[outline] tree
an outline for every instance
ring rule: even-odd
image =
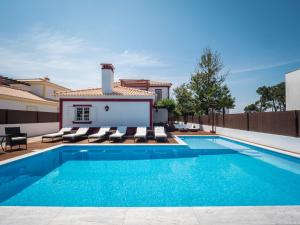
[[[178,111],[181,115],[185,116],[194,112],[193,107],[193,100],[191,91],[188,88],[186,84],[182,84],[182,85],[174,89],[174,93],[176,98],[176,111]]]
[[[213,113],[217,110],[218,111],[223,110],[224,113],[226,108],[233,108],[235,100],[231,95],[228,87],[223,84],[225,80],[226,74],[220,74],[223,68],[223,64],[221,60],[220,54],[216,52],[212,52],[210,48],[206,48],[203,53],[198,64],[198,69],[195,74],[191,75],[191,80],[189,86],[193,94],[194,104],[195,105],[194,109],[197,114],[209,114],[209,111]]]
[[[282,82],[278,84],[273,86],[263,86],[259,87],[256,91],[259,96],[259,100],[254,103],[247,106],[244,109],[245,112],[249,111],[249,107],[253,109],[254,105],[257,107],[256,111],[262,112],[270,110],[275,111],[285,111],[286,107],[285,98],[285,84],[286,83]]]
[[[270,106],[272,105],[268,104],[271,98],[271,91],[269,87],[263,86],[261,87],[260,87],[256,90],[257,94],[261,95],[260,96],[259,101],[259,110],[260,112],[265,111],[269,108],[270,108]]]
[[[257,104],[251,104],[247,106],[244,108],[245,113],[246,112],[249,113],[254,112],[258,112],[259,111],[259,107],[258,109]]]
[[[221,111],[222,109],[222,113],[225,114],[225,110],[228,109],[234,108],[235,106],[235,98],[232,97],[229,88],[225,85],[222,87],[221,94],[219,101],[219,105]]]
[[[276,102],[277,102],[277,106],[276,106],[279,111],[285,111],[286,109],[286,104],[285,87],[285,82],[282,82],[272,87],[273,89],[273,97]]]
[[[161,99],[161,100],[157,102],[157,107],[161,108],[165,108],[167,109],[169,113],[171,113],[175,110],[176,104],[176,102],[172,99]]]
[[[223,68],[223,64],[219,53],[215,52],[208,48],[206,48],[201,56],[198,64],[198,68],[195,73],[191,75],[191,78],[189,84],[184,84],[175,89],[174,91],[176,98],[177,106],[177,110],[184,116],[192,113],[197,115],[201,115],[205,114],[209,116],[210,112],[213,117],[212,131],[215,131],[214,126],[214,112],[221,112],[225,113],[226,109],[235,108],[235,99],[231,95],[229,88],[224,84],[225,79],[227,74],[222,73]]]

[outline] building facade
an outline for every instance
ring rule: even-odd
[[[286,93],[286,110],[300,110],[300,69],[298,69],[298,70],[290,72],[285,75]]]
[[[152,110],[155,99],[155,94],[146,90],[125,86],[114,82],[114,68],[112,64],[102,64],[102,87],[98,88],[70,91],[64,91],[56,93],[56,96],[59,97],[60,103],[60,127],[99,127],[106,126],[115,127],[119,126],[136,127],[141,126],[152,127]]]
[[[55,92],[65,90],[69,90],[69,89],[50,82],[48,78],[32,79],[22,80],[11,79],[6,77],[0,76],[0,134],[5,134],[5,127],[20,126],[22,132],[26,132],[30,136],[34,136],[57,131],[59,123],[58,122],[58,111],[59,107],[58,98],[52,95]]]
[[[155,102],[157,102],[162,99],[166,99],[170,97],[170,89],[172,85],[172,83],[165,81],[156,81],[141,79],[119,79],[121,80],[115,83],[116,84],[124,87],[135,88],[137,89],[149,91],[155,93]]]
[[[36,95],[40,96],[39,97],[51,100],[58,101],[58,97],[54,94],[57,92],[62,91],[66,91],[71,90],[65,87],[52,82],[49,81],[51,80],[47,77],[43,77],[45,78],[26,79],[18,79],[18,81],[23,82],[24,82],[30,85],[28,91],[35,94]]]

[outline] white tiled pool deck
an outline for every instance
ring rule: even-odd
[[[272,225],[279,224],[283,225],[300,224],[300,206],[260,206],[258,207],[159,207],[125,208],[67,207],[0,207],[0,224],[3,225],[149,225],[202,225],[211,224],[215,225],[219,224],[223,225],[244,225],[248,224],[255,225]]]

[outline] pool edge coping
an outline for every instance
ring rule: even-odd
[[[69,224],[74,224],[78,221],[82,224],[88,224],[92,221],[98,224],[119,224],[127,225],[132,224],[163,224],[167,225],[182,224],[193,224],[197,225],[206,224],[234,225],[247,224],[251,224],[264,225],[262,224],[276,225],[280,224],[285,225],[300,224],[300,205],[293,206],[241,206],[199,207],[195,206],[187,207],[33,207],[3,206],[4,213],[0,225],[14,224],[18,225],[31,224],[49,224],[54,225]],[[116,220],[112,223],[112,216]]]

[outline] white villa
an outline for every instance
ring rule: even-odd
[[[169,91],[171,84],[167,82],[155,82],[147,80],[134,80],[122,79],[118,82],[114,82],[114,66],[111,64],[102,64],[102,88],[98,88],[69,91],[62,91],[55,94],[59,97],[60,105],[60,127],[86,127],[84,126],[95,127],[108,126],[115,127],[119,126],[136,127],[140,126],[153,127],[153,106],[156,100],[169,97]]]

